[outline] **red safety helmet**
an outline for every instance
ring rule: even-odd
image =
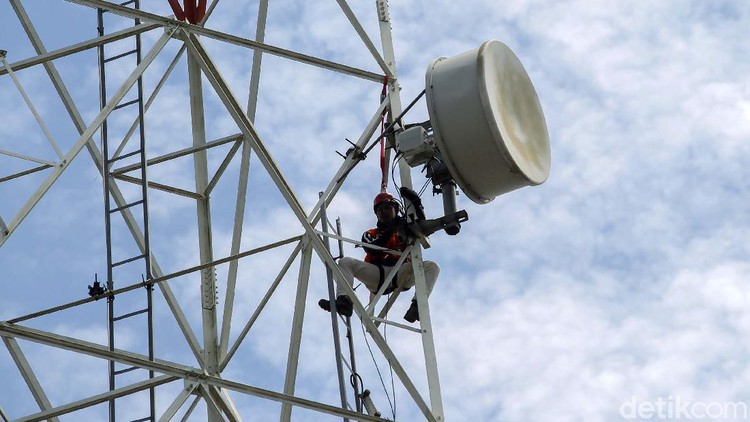
[[[383,203],[388,202],[395,206],[397,210],[400,208],[397,200],[390,194],[386,192],[381,192],[374,197],[373,204],[373,210],[375,211],[379,205]]]

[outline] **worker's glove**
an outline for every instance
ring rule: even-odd
[[[418,194],[413,190],[407,187],[402,186],[400,189],[401,196],[407,199],[411,202],[413,208],[416,215],[416,220],[418,221],[425,220],[426,218],[421,200]],[[404,213],[408,215],[409,208]]]

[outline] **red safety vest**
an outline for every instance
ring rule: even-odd
[[[366,250],[365,262],[383,266],[394,266],[400,258],[401,254],[395,254],[377,250]],[[398,231],[394,231],[392,235],[388,239],[382,246],[389,249],[403,251],[406,247],[400,243]],[[372,228],[363,233],[362,240],[363,242],[372,244],[381,234],[381,230],[377,228]]]

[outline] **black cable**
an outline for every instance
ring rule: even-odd
[[[393,372],[393,367],[389,359],[388,361],[391,380],[392,393],[393,397],[393,403],[391,407],[392,416],[394,421],[396,420],[396,411],[397,403],[396,399],[395,386]],[[384,340],[385,340],[387,344],[387,325],[385,325],[383,331]],[[389,403],[390,405],[390,400]]]
[[[361,377],[358,373],[354,373],[350,375],[350,385],[354,388],[360,387],[360,391],[363,391],[364,387],[363,381]]]
[[[378,365],[368,340],[367,339],[367,335],[363,324],[361,324],[362,333],[366,343],[367,347],[377,371],[382,386],[392,412],[395,416],[395,409],[392,402],[386,386],[381,372]]]
[[[399,201],[404,211],[404,217],[408,216],[408,209],[406,208],[404,199],[401,193],[401,187],[396,183],[395,172],[396,165],[404,156],[399,152],[394,159],[391,170],[391,179],[396,192],[398,193]],[[421,188],[417,196],[421,198],[422,195],[426,189],[430,182],[430,179],[427,179]],[[415,207],[415,203],[411,203],[411,207]]]
[[[420,190],[418,194],[419,197],[421,198],[422,195],[426,189],[430,182],[430,179],[427,179]]]
[[[350,385],[356,390],[362,392],[364,391],[364,385],[363,381],[361,377],[358,373],[352,373],[350,376]],[[360,400],[360,397],[356,397],[355,400]],[[359,386],[359,389],[356,388]]]
[[[380,136],[375,139],[371,145],[364,150],[365,155],[369,153],[375,146],[379,140],[391,133],[397,124],[401,124],[401,121],[404,116],[417,102],[426,92],[426,89],[423,89],[421,93],[402,111],[400,115],[395,118],[383,131]]]

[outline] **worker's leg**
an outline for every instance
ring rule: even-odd
[[[348,284],[353,288],[353,281],[355,277],[362,282],[370,292],[377,291],[378,284],[380,276],[380,271],[376,265],[368,263],[349,257],[342,257],[339,262],[338,265]],[[337,284],[336,295],[337,297],[345,294],[344,287]]]
[[[345,281],[349,286],[353,288],[353,282],[355,277],[363,282],[370,291],[377,287],[380,273],[377,266],[352,258],[344,257],[339,261],[338,266],[344,276]],[[337,313],[347,317],[352,316],[353,310],[353,306],[351,298],[346,293],[346,291],[342,284],[336,282],[336,298],[335,302]],[[329,299],[321,299],[318,303],[321,308],[330,312],[332,307]]]
[[[427,294],[429,296],[433,289],[440,271],[439,267],[435,262],[429,261],[423,261]],[[408,263],[399,270],[399,285],[402,286],[402,289],[410,287],[414,285],[414,273],[412,263]],[[404,316],[405,320],[411,323],[413,323],[419,320],[419,312],[415,293],[410,306]]]
[[[438,264],[432,261],[423,260],[423,265],[428,296],[432,291],[440,271],[440,268]],[[398,273],[398,284],[403,291],[414,286],[414,273],[412,263],[410,262],[401,266]]]

